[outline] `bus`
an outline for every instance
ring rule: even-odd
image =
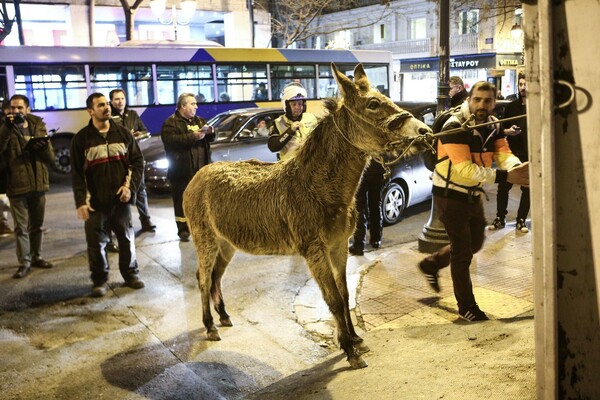
[[[251,48],[197,47],[109,47],[0,47],[0,98],[8,98],[14,94],[21,94],[29,97],[31,113],[43,118],[52,136],[56,157],[54,169],[67,174],[70,170],[70,138],[90,121],[85,105],[86,98],[92,93],[101,91],[107,98],[111,89],[122,88],[126,93],[128,107],[137,111],[151,134],[159,134],[164,120],[174,112],[178,95],[185,92],[195,93],[199,105],[197,114],[207,120],[219,113],[233,109],[256,107],[281,107],[280,94],[283,87],[290,82],[300,82],[306,89],[309,97],[308,108],[313,113],[320,115],[321,99],[335,95],[337,88],[330,66],[332,61],[340,71],[350,76],[357,64],[362,63],[373,86],[389,97],[393,74],[391,53],[384,51],[372,51]],[[258,87],[266,89],[257,97]]]

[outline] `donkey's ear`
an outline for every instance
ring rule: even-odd
[[[354,72],[354,81],[361,91],[366,92],[370,90],[370,83],[363,67],[362,64],[359,64],[355,67]]]
[[[331,63],[331,67],[339,89],[342,96],[345,97],[357,92],[356,87],[352,81],[344,74],[339,72],[336,67],[334,63]]]

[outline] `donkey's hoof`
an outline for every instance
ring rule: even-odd
[[[350,363],[350,367],[353,369],[357,369],[364,368],[368,366],[367,362],[360,356],[356,356],[356,357],[349,358],[348,361]]]
[[[233,324],[230,318],[228,317],[224,318],[220,318],[220,322],[222,326],[228,327],[232,327],[233,325]]]
[[[219,335],[218,331],[214,330],[215,331],[209,331],[207,332],[208,340],[211,341],[220,341],[221,339],[220,335]]]
[[[369,346],[363,341],[359,342],[354,344],[355,349],[360,353],[358,354],[363,354],[369,352],[370,350]]]

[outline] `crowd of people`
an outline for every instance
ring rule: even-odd
[[[485,81],[475,83],[468,93],[461,77],[451,77],[449,94],[454,112],[444,124],[445,130],[485,123],[489,125],[439,137],[438,160],[432,175],[434,204],[451,243],[423,259],[417,266],[434,292],[439,292],[439,270],[449,266],[460,317],[470,321],[486,320],[487,316],[478,306],[474,296],[469,269],[473,255],[483,247],[485,228],[496,230],[506,227],[508,193],[513,185],[520,185],[522,193],[515,227],[521,234],[529,231],[526,221],[529,210],[527,131],[526,119],[500,123],[492,113],[499,93],[493,85]],[[72,185],[77,216],[83,220],[93,297],[107,294],[109,269],[107,251],[119,252],[119,270],[127,286],[137,290],[144,287],[136,257],[131,205],[136,204],[142,232],[155,232],[157,227],[151,221],[143,173],[144,159],[136,140],[149,134],[137,112],[128,108],[124,89],[110,91],[109,100],[102,93],[93,93],[85,100],[90,122],[74,136],[72,143]],[[0,125],[0,236],[15,235],[19,266],[13,278],[24,278],[32,267],[49,269],[54,266],[42,257],[45,194],[49,189],[48,167],[55,155],[44,122],[30,112],[29,99],[22,95],[15,95],[3,104]],[[195,173],[211,161],[211,142],[215,140],[215,132],[197,113],[199,99],[194,93],[181,93],[178,98],[175,112],[163,122],[161,136],[169,164],[167,176],[170,182],[175,221],[179,238],[183,242],[190,241],[190,231],[182,206],[183,193]],[[266,120],[258,121],[254,131],[255,136],[268,136],[268,147],[283,162],[291,157],[310,135],[317,123],[316,117],[307,111],[307,91],[301,84],[293,82],[284,87],[281,94],[281,104],[285,113],[268,126]],[[357,225],[348,249],[351,256],[364,256],[368,231],[371,248],[378,249],[382,246],[383,225],[381,193],[385,184],[383,166],[372,159],[365,170],[356,195]],[[482,204],[483,186],[487,183],[498,183],[497,214],[491,225],[487,225]],[[524,75],[518,77],[519,97],[506,107],[505,117],[525,115],[526,83]],[[266,99],[267,93],[263,83],[254,94],[255,100]],[[9,227],[8,210],[12,215],[14,230]],[[117,244],[111,239],[114,232]]]

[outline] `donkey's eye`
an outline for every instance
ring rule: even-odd
[[[368,109],[373,110],[377,109],[380,105],[381,104],[379,100],[375,99],[372,99],[368,101],[367,107]]]

